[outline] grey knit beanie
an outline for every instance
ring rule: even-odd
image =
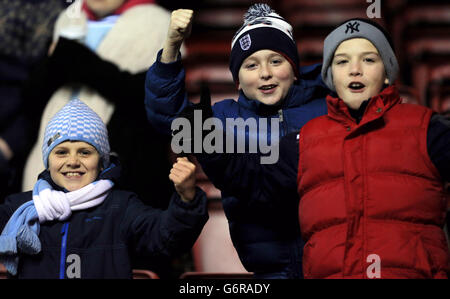
[[[356,38],[364,38],[370,41],[377,49],[382,59],[389,82],[391,84],[396,80],[399,70],[398,62],[394,52],[393,47],[386,33],[382,30],[380,26],[371,21],[362,19],[350,19],[339,26],[328,35],[324,41],[323,56],[323,63],[321,73],[323,81],[331,90],[335,91],[331,69],[331,65],[335,51],[340,44],[341,43],[346,40]]]

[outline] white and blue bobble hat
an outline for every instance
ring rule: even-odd
[[[81,141],[86,142],[94,146],[100,155],[103,167],[107,167],[109,163],[110,148],[108,138],[108,133],[105,125],[100,117],[90,108],[80,100],[76,99],[70,101],[56,113],[46,126],[42,150],[44,166],[48,169],[48,157],[53,148],[59,144],[66,141]]]

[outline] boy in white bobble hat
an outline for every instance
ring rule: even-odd
[[[132,256],[171,256],[189,251],[197,238],[208,218],[205,193],[195,186],[195,166],[186,159],[179,159],[174,165],[169,177],[174,182],[176,191],[167,210],[163,211],[144,205],[134,193],[115,189],[115,185],[120,179],[120,167],[116,158],[110,155],[107,129],[99,116],[79,99],[70,101],[51,119],[46,128],[42,151],[46,170],[41,173],[32,191],[11,195],[0,208],[0,263],[4,264],[9,274],[21,278],[132,278],[131,260]]]

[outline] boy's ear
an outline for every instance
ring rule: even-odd
[[[386,85],[389,85],[389,80],[387,77],[384,82]]]

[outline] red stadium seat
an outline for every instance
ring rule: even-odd
[[[233,275],[248,275],[248,273],[242,265],[235,249],[231,241],[229,233],[228,222],[223,211],[222,205],[220,201],[211,201],[209,207],[209,219],[195,244],[193,248],[193,257],[195,269],[195,272],[206,273],[219,273]]]
[[[432,68],[429,73],[429,79],[426,90],[426,104],[435,111],[442,114],[450,115],[450,64],[447,63],[443,65]]]
[[[399,85],[398,87],[400,96],[402,99],[402,103],[416,104],[420,104],[423,102],[420,98],[417,89],[416,89],[412,87],[403,85]]]
[[[199,93],[201,88],[202,84],[206,83],[209,87],[212,94],[216,92],[226,93],[235,92],[237,93],[237,89],[233,81],[231,73],[227,65],[223,64],[199,64],[195,66],[191,66],[186,69],[186,88],[188,92],[193,93]]]
[[[151,271],[147,270],[133,269],[132,271],[133,279],[159,279],[159,276],[155,273]]]
[[[292,1],[286,0],[284,1],[280,1],[279,8],[284,12],[290,11],[294,9],[302,9],[306,10],[311,9],[320,9],[324,10],[329,9],[339,9],[355,7],[361,6],[366,8],[368,5],[365,1],[355,0],[323,0],[319,1],[315,0],[300,0]]]
[[[314,37],[308,38],[305,37],[296,41],[300,60],[300,65],[310,65],[316,63],[322,63],[323,48],[323,44],[324,38],[321,37],[315,38]]]
[[[366,18],[366,7],[354,7],[356,8],[340,9],[314,10],[299,9],[291,11],[286,13],[286,18],[291,24],[294,28],[295,35],[302,34],[302,29],[305,28],[311,29],[312,28],[322,28],[326,29],[325,34],[327,34],[337,25],[343,22],[348,19],[357,17],[362,18]],[[375,21],[382,23],[384,21],[382,20],[375,19]]]
[[[186,40],[185,44],[187,51],[186,62],[187,64],[192,63],[206,63],[204,62],[226,63],[231,50],[231,42],[232,36],[222,36],[218,35],[213,39],[207,39],[200,37],[194,37]],[[211,35],[214,35],[214,31],[211,31]]]
[[[4,265],[2,264],[0,264],[0,279],[7,279],[8,277],[7,275],[7,271]]]
[[[392,34],[402,72],[402,79],[412,85],[418,87],[422,97],[424,96],[424,83],[426,79],[428,67],[433,67],[447,61],[450,56],[450,7],[449,3],[432,5],[423,3],[406,6],[396,14],[393,18],[391,34]],[[416,73],[417,68],[421,74]]]
[[[247,9],[248,8],[244,8],[228,6],[229,7],[217,7],[210,8],[206,7],[196,12],[195,20],[197,25],[201,25],[205,27],[211,28],[224,29],[236,30],[242,25],[243,21],[243,16]]]
[[[196,180],[197,184],[206,194],[208,199],[220,199],[221,197],[221,192],[211,183],[206,175],[202,169],[199,163],[195,160],[196,161],[192,161],[196,164]]]

